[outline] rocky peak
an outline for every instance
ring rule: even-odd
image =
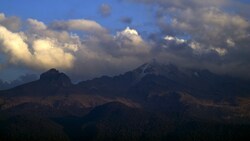
[[[60,75],[60,72],[57,70],[53,68],[45,72],[40,75],[40,80],[49,79],[57,77]]]
[[[53,68],[54,69],[51,69],[45,72],[40,75],[40,81],[43,82],[44,82],[51,85],[62,86],[66,87],[72,85],[70,78],[65,74],[60,72],[57,70]]]
[[[171,64],[166,64],[168,65],[162,64],[158,62],[154,59],[153,60],[149,62],[144,64],[135,70],[135,72],[139,73],[139,74],[144,76],[148,74],[161,75],[165,75],[175,73],[179,71],[177,67],[175,65]]]

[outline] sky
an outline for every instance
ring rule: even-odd
[[[250,0],[164,0],[62,0],[58,1],[44,0],[40,1],[28,0],[2,0],[0,3],[0,80],[10,82],[19,79],[20,81],[31,80],[30,74],[39,74],[51,68],[55,68],[67,73],[74,81],[90,79],[104,75],[115,75],[120,74],[135,68],[146,62],[155,59],[163,64],[171,63],[181,67],[186,67],[202,69],[207,69],[215,73],[231,75],[237,77],[249,78],[250,61]]]

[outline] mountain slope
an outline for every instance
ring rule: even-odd
[[[144,64],[137,68],[124,74],[112,77],[105,76],[91,80],[81,82],[77,84],[72,84],[68,76],[54,69],[49,70],[41,75],[39,80],[35,81],[16,87],[12,89],[0,92],[0,104],[5,111],[9,113],[27,113],[37,106],[45,110],[40,113],[47,113],[48,109],[52,109],[60,115],[64,113],[70,115],[83,115],[84,111],[91,109],[99,105],[114,101],[120,102],[133,107],[142,107],[150,111],[164,112],[173,115],[182,115],[184,114],[201,118],[208,118],[203,115],[208,115],[213,119],[222,120],[228,117],[232,118],[245,117],[250,117],[247,113],[248,105],[250,90],[250,82],[248,81],[212,73],[206,70],[189,69],[185,68],[179,68],[172,64],[165,65],[154,61]],[[38,105],[36,106],[28,106],[30,105]],[[209,115],[202,111],[206,111]]]
[[[9,97],[22,96],[26,95],[27,96],[42,96],[55,95],[60,93],[67,94],[68,92],[68,88],[69,88],[73,85],[69,77],[63,73],[61,73],[57,70],[55,69],[51,69],[46,72],[40,75],[40,79],[29,83],[18,86],[9,90],[2,91],[1,93],[3,93],[2,95]]]
[[[206,70],[179,68],[172,64],[165,65],[152,61],[126,73],[112,77],[105,76],[91,80],[81,82],[77,84],[72,84],[68,76],[54,69],[49,70],[41,75],[40,79],[5,91],[0,91],[0,140],[4,140],[8,139],[13,140],[70,140],[74,141],[87,140],[132,140],[136,141],[145,140],[165,140],[182,141],[203,140],[224,141],[250,139],[248,132],[250,128],[250,116],[249,112],[250,106],[250,81],[212,73]]]
[[[156,61],[152,61],[154,62],[147,63],[141,66],[134,70],[128,72],[124,74],[113,77],[103,76],[105,77],[98,78],[91,80],[81,82],[77,85],[82,91],[86,91],[87,93],[98,94],[113,96],[121,95],[126,96],[131,95],[131,93],[138,93],[139,89],[144,89],[144,95],[147,90],[146,98],[149,94],[149,90],[155,91],[157,90],[166,92],[167,91],[184,91],[189,93],[194,96],[201,98],[217,100],[221,101],[225,99],[229,101],[233,99],[237,96],[248,96],[250,92],[250,81],[240,79],[231,77],[224,75],[220,75],[212,73],[207,70],[190,69],[184,68],[179,68],[172,64],[165,65],[157,63]],[[135,96],[137,94],[132,94]]]

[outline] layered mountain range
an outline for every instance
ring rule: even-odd
[[[55,69],[51,69],[41,75],[38,80],[7,90],[0,91],[0,141],[25,140],[111,140],[186,140],[220,140],[250,139],[248,133],[250,129],[250,81],[223,75],[215,74],[207,70],[202,70],[186,68],[179,68],[172,64],[165,65],[152,61],[126,73],[113,77],[105,76],[73,84],[68,76]]]

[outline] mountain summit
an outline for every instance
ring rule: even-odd
[[[134,70],[134,72],[139,74],[141,78],[142,77],[143,77],[150,74],[153,75],[160,75],[168,77],[172,77],[178,73],[179,73],[179,68],[172,64],[165,65],[158,62],[155,59],[151,61],[147,63],[146,63]]]
[[[1,122],[0,116],[0,131],[6,131],[7,134],[0,132],[0,138],[16,131],[16,127],[20,127],[21,134],[25,130],[29,138],[34,126],[28,126],[26,131],[26,123],[32,123],[43,129],[44,125],[48,125],[45,131],[60,129],[73,137],[72,141],[84,140],[88,140],[92,141],[97,136],[104,140],[112,139],[114,135],[120,136],[123,141],[125,136],[130,140],[136,135],[136,140],[146,135],[152,135],[152,140],[157,140],[156,136],[161,140],[168,140],[169,138],[164,139],[159,137],[168,137],[164,135],[170,135],[170,139],[176,140],[189,141],[189,140],[178,138],[184,135],[195,135],[211,133],[212,137],[216,137],[225,134],[238,132],[236,136],[249,135],[250,124],[249,104],[250,82],[243,80],[213,73],[207,70],[180,68],[172,64],[163,65],[154,60],[140,66],[135,69],[114,77],[105,76],[91,80],[83,81],[77,84],[72,84],[70,79],[66,74],[62,73],[55,69],[51,69],[40,75],[40,79],[5,91],[0,91],[0,115],[6,114],[6,117],[14,117]],[[15,116],[22,115],[29,117],[25,118],[18,123]],[[41,117],[51,121],[43,123],[35,117]],[[151,137],[146,137],[141,140],[147,140]],[[201,140],[208,139],[205,135]],[[176,139],[172,138],[176,135]]]
[[[39,81],[44,82],[51,85],[58,86],[68,87],[72,85],[70,78],[65,74],[63,73],[61,73],[57,70],[53,68],[54,69],[51,69],[40,75],[40,77]]]
[[[3,95],[10,96],[10,97],[17,96],[43,96],[63,94],[67,93],[67,90],[73,86],[73,85],[70,79],[66,74],[62,73],[55,69],[51,69],[41,74],[39,79],[35,81],[24,84],[16,87],[12,89],[3,91]]]

